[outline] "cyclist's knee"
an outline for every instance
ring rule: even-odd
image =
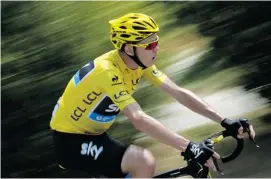
[[[146,177],[151,176],[154,174],[156,165],[155,163],[155,159],[152,154],[149,150],[145,149],[135,146],[131,145],[126,151],[123,157],[121,166],[123,171],[126,172],[130,172],[137,175],[139,177],[148,176]]]
[[[154,172],[156,165],[155,159],[151,152],[152,151],[146,150],[148,149],[143,149],[143,154],[141,160],[144,166],[145,165],[149,169]]]

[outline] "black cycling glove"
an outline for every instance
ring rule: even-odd
[[[225,128],[232,136],[237,136],[238,134],[238,129],[241,127],[243,127],[243,132],[244,132],[248,129],[250,124],[248,123],[248,119],[244,118],[232,120],[226,118],[221,122],[221,126]]]
[[[202,165],[204,165],[207,161],[213,154],[214,153],[213,149],[213,145],[210,140],[204,140],[198,144],[191,142],[189,143],[185,152],[182,152],[181,155],[185,157],[183,158],[188,161],[192,160],[197,162],[201,164]]]

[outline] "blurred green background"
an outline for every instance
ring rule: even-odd
[[[58,98],[62,93],[68,81],[77,70],[89,61],[113,48],[109,40],[109,26],[108,21],[130,12],[138,12],[145,13],[153,17],[160,26],[160,49],[156,65],[179,85],[191,90],[200,96],[222,114],[228,117],[247,116],[255,126],[261,149],[256,149],[251,143],[247,142],[247,147],[239,158],[228,165],[224,165],[226,177],[270,177],[271,157],[269,144],[271,135],[270,129],[271,69],[270,51],[271,43],[271,2],[188,2],[184,1],[178,2],[130,1],[116,2],[112,1],[74,2],[31,1],[25,2],[1,1],[1,45],[2,119],[2,153],[2,177],[88,177],[86,174],[62,170],[57,167],[53,151],[49,125],[52,110]],[[199,141],[208,135],[221,129],[218,125],[188,110],[148,82],[143,80],[134,96],[145,111],[159,120],[168,127],[192,140]],[[157,174],[184,164],[177,151],[155,141],[138,132],[124,116],[120,115],[115,124],[111,127],[109,132],[120,140],[149,148],[154,154],[157,159]]]

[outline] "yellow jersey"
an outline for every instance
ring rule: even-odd
[[[120,56],[117,50],[112,50],[89,62],[76,72],[67,85],[62,95],[55,106],[50,123],[51,129],[62,132],[82,134],[91,134],[98,135],[104,132],[112,125],[120,111],[121,111],[128,105],[135,102],[135,100],[132,96],[142,76],[149,81],[156,85],[162,84],[166,77],[166,75],[157,69],[155,65],[153,65],[143,70],[141,67],[135,70],[129,69]]]

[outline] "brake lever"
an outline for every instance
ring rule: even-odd
[[[218,164],[218,162],[216,158],[212,156],[213,162],[215,166],[218,173],[222,176],[224,176],[224,174],[220,168]]]
[[[247,132],[250,140],[254,143],[257,148],[261,148],[260,147],[256,142],[255,139],[253,139],[250,133],[251,131],[249,127],[249,125],[245,125],[245,131],[243,132]],[[214,157],[212,156],[213,161],[217,171],[221,176],[224,176],[224,174],[220,168],[218,164],[218,160]]]
[[[245,119],[241,119],[240,122],[244,129],[244,132],[247,132],[250,140],[254,143],[257,148],[260,148],[259,144],[258,146],[257,144],[255,140],[256,139],[253,139],[250,133],[251,132],[249,126],[250,128],[251,123],[250,125],[247,121],[249,120]]]
[[[250,140],[254,143],[257,148],[261,148],[260,147],[256,142],[255,139],[253,139],[250,133],[251,131],[249,127],[249,125],[245,125],[245,131],[243,132],[247,132]],[[212,155],[213,162],[215,166],[218,173],[222,176],[224,176],[224,174],[220,168],[218,164],[218,160],[214,157]]]
[[[248,134],[250,140],[254,143],[257,148],[260,148],[260,146],[256,143],[255,139],[253,139],[250,133],[250,131],[249,126],[246,126],[246,130]]]

